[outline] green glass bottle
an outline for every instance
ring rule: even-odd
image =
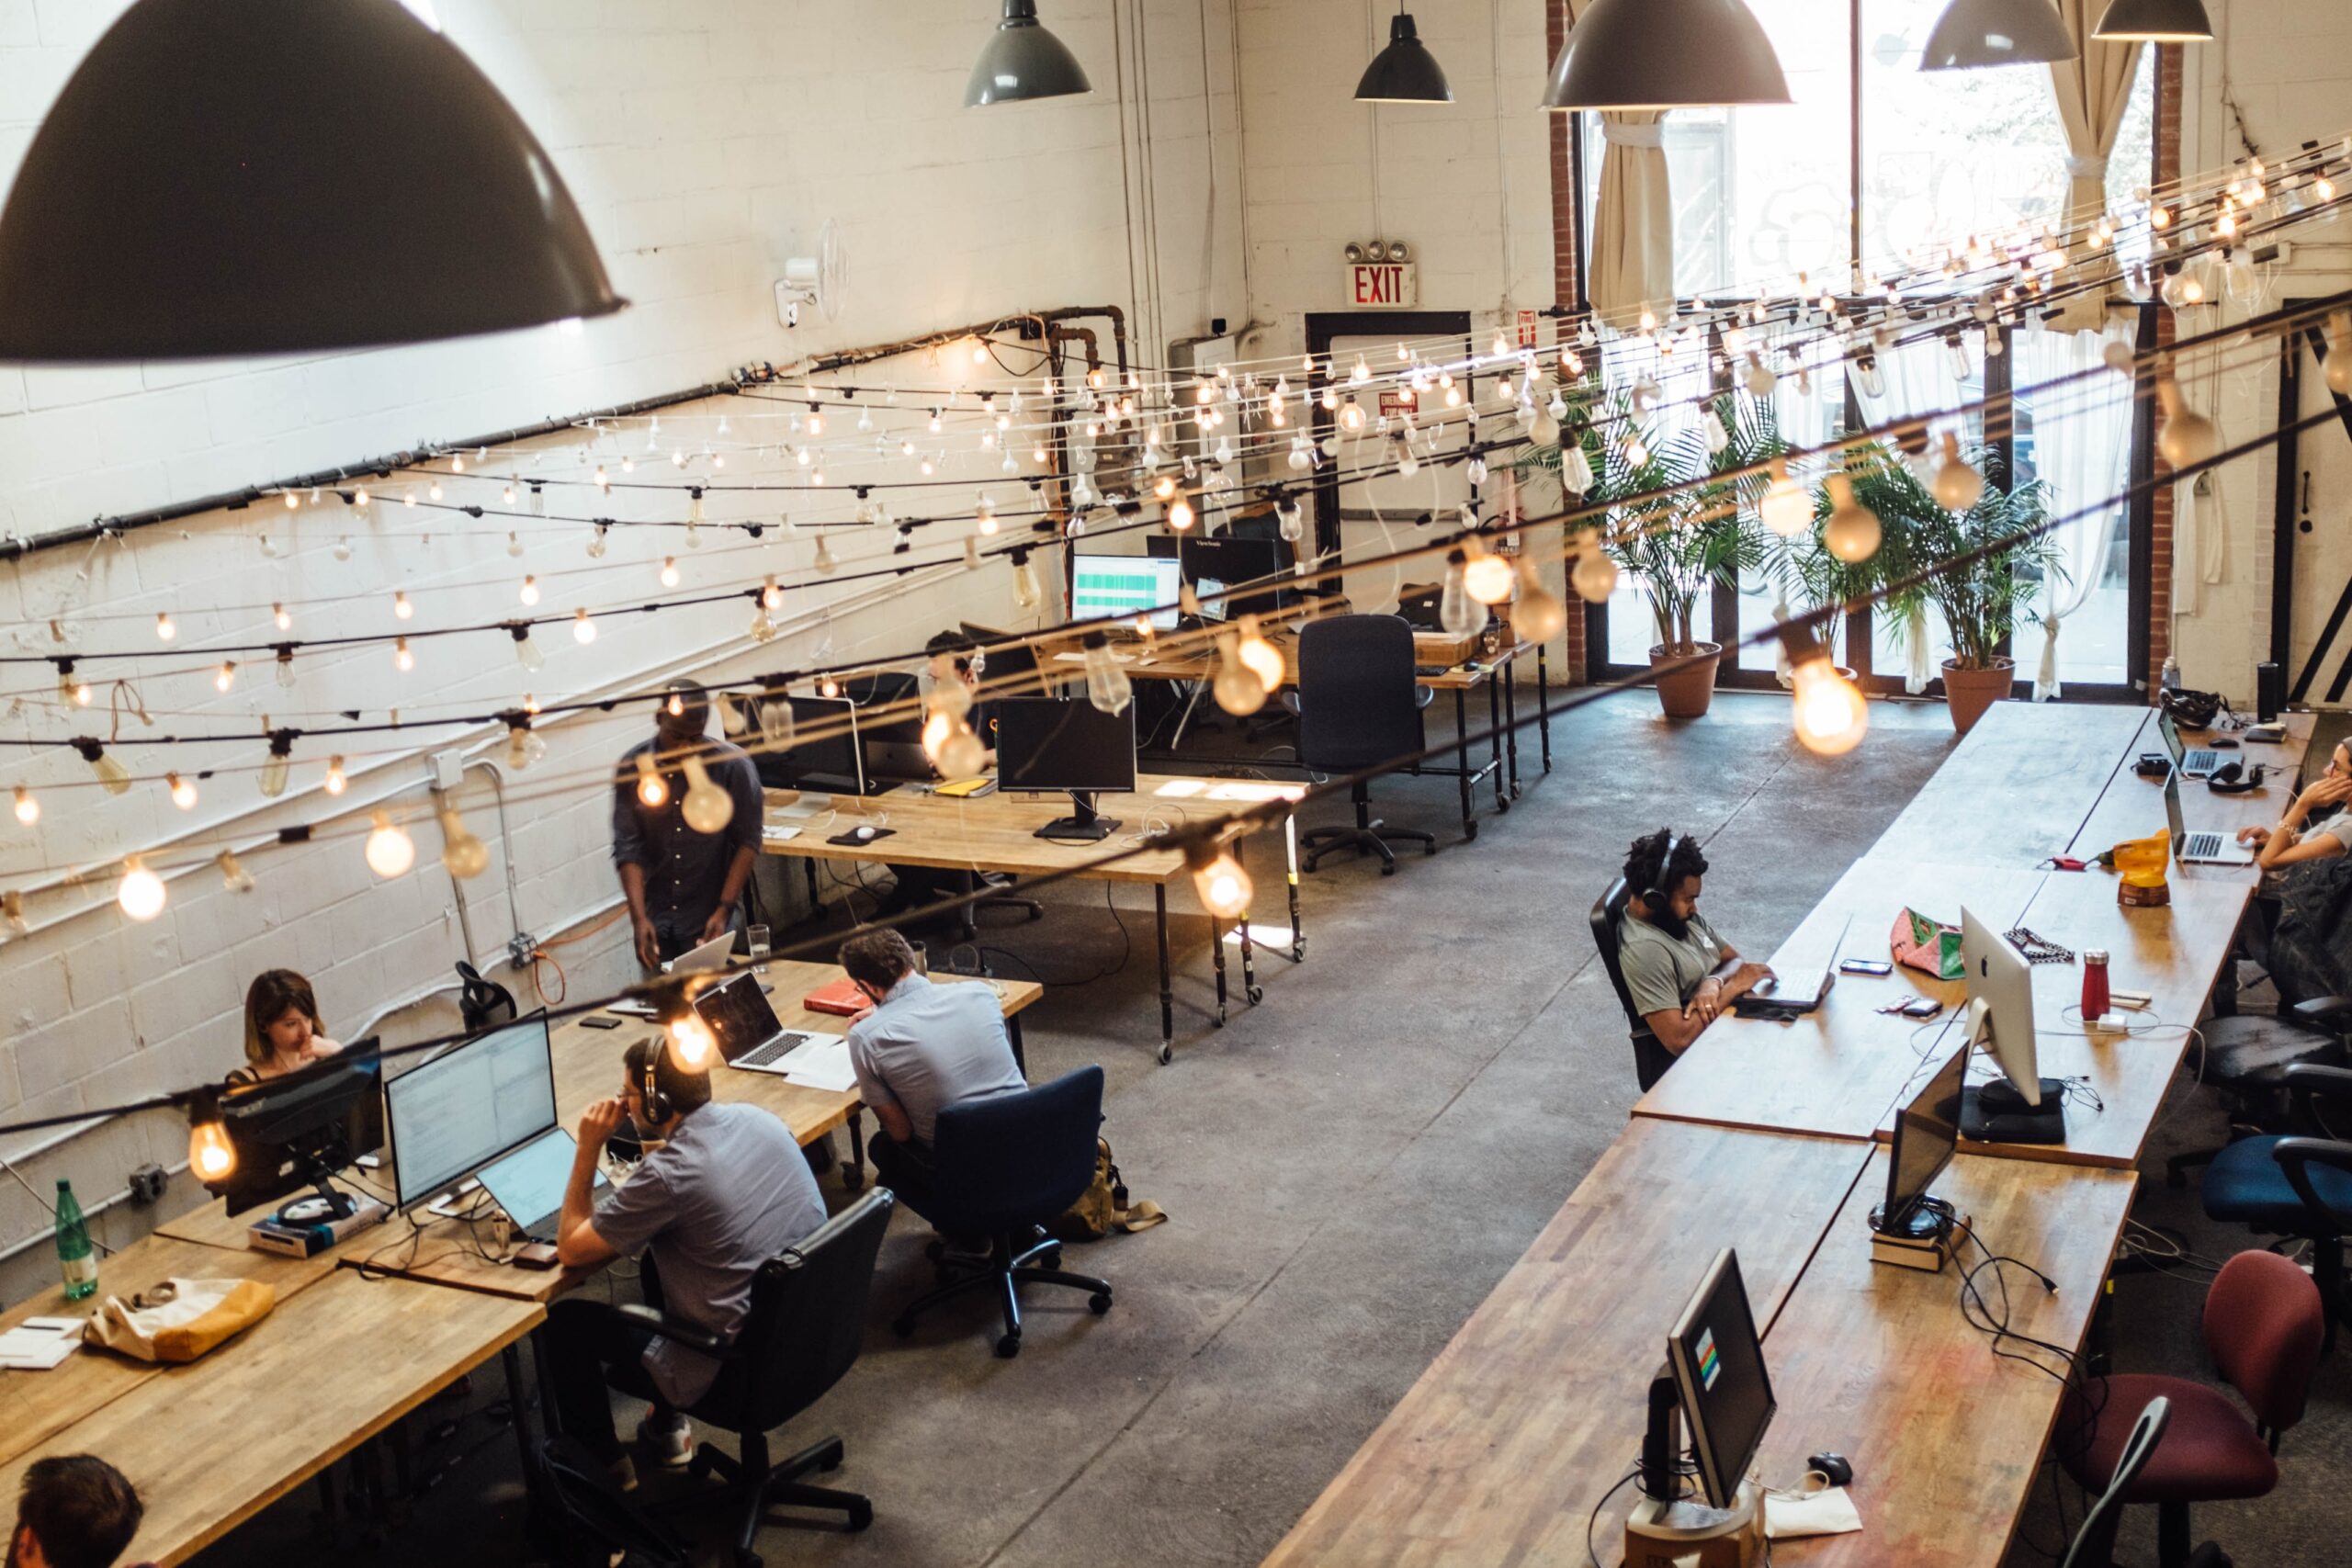
[[[68,1180],[60,1178],[55,1210],[55,1239],[64,1290],[68,1301],[85,1300],[96,1292],[99,1268],[86,1222]]]

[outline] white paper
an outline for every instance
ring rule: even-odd
[[[797,1049],[783,1060],[787,1082],[828,1092],[847,1092],[855,1083],[846,1038],[831,1037],[814,1041]]]
[[[53,1369],[81,1348],[81,1325],[78,1320],[42,1320],[49,1322],[67,1322],[68,1331],[24,1325],[0,1333],[0,1369],[25,1371],[45,1371]]]
[[[1857,1532],[1864,1529],[1859,1515],[1844,1487],[1829,1487],[1805,1495],[1768,1492],[1765,1498],[1766,1534],[1773,1540]]]

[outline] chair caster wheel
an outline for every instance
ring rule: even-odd
[[[1172,1060],[1172,1045],[1164,1043],[1158,1050],[1158,1061],[1161,1066],[1169,1065]]]
[[[1503,814],[1507,814],[1510,807],[1511,803],[1509,798],[1499,798],[1497,803],[1498,812]]]
[[[1396,871],[1396,864],[1394,860],[1389,860],[1383,863],[1381,875],[1385,876],[1393,876]]]
[[[1105,1314],[1110,1309],[1114,1299],[1110,1292],[1093,1293],[1089,1299],[1090,1309],[1097,1315]]]
[[[1035,922],[1042,919],[1043,916],[1042,907],[1031,909],[1027,916],[1028,921]]]
[[[935,1238],[924,1244],[923,1254],[926,1259],[934,1264],[941,1264],[946,1255],[944,1239]]]
[[[1001,1359],[1011,1359],[1017,1356],[1021,1348],[1021,1337],[1016,1334],[1006,1334],[998,1339],[994,1348],[996,1356]]]
[[[2166,1185],[2173,1190],[2186,1190],[2187,1179],[2184,1172],[2177,1169],[2169,1169],[2166,1175]]]
[[[910,1337],[914,1330],[915,1325],[911,1318],[901,1317],[894,1321],[891,1325],[893,1333],[901,1338]]]
[[[733,1555],[734,1568],[763,1568],[763,1559],[758,1553],[746,1550],[739,1550]]]
[[[862,1531],[869,1528],[873,1520],[873,1510],[870,1503],[862,1499],[848,1511],[847,1529],[853,1532]]]
[[[1478,835],[1479,824],[1474,821],[1465,825],[1464,837],[1468,840],[1475,840]]]
[[[862,1190],[865,1184],[865,1171],[862,1167],[844,1162],[840,1168],[840,1174],[842,1190],[848,1193],[856,1193]]]
[[[1057,1248],[1051,1252],[1040,1255],[1036,1260],[1037,1266],[1051,1269],[1060,1269],[1063,1261],[1061,1251]]]
[[[1250,1004],[1253,1006],[1259,1005],[1262,1002],[1263,992],[1262,987],[1251,987],[1247,993],[1247,998]]]
[[[1424,854],[1425,858],[1433,856],[1439,852],[1436,844],[1433,840],[1424,846]]]
[[[707,1481],[711,1474],[713,1468],[702,1450],[698,1448],[689,1460],[687,1469],[690,1479],[698,1483]]]
[[[820,1472],[830,1472],[841,1470],[845,1459],[845,1445],[838,1440],[828,1446],[820,1457],[818,1468]]]

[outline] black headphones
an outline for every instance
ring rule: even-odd
[[[1669,832],[1668,841],[1655,880],[1663,885],[1672,880],[1670,866],[1683,840],[1682,837]],[[1665,886],[1654,886],[1642,891],[1641,896],[1645,906],[1654,913],[1664,911],[1670,901],[1670,894]]]
[[[666,1048],[658,1035],[649,1042],[651,1048],[646,1051],[642,1061],[640,1079],[641,1097],[647,1116],[655,1123],[665,1122],[671,1118],[673,1109],[668,1096],[657,1085],[657,1064],[660,1052]]]

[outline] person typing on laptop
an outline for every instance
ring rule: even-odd
[[[1662,1044],[1679,1055],[1723,1010],[1772,973],[1764,964],[1747,962],[1699,915],[1696,907],[1708,864],[1697,840],[1665,829],[1634,840],[1623,871],[1631,892],[1619,924],[1619,959],[1622,975],[1636,1009]]]
[[[558,1231],[558,1259],[566,1269],[587,1269],[644,1249],[651,1265],[643,1275],[649,1304],[729,1339],[750,1309],[752,1278],[761,1266],[819,1228],[828,1214],[810,1169],[786,1124],[763,1109],[742,1103],[713,1103],[710,1076],[679,1068],[657,1035],[628,1046],[620,1095],[593,1103],[582,1115]],[[548,1320],[550,1379],[563,1428],[630,1484],[635,1472],[616,1438],[606,1384],[655,1405],[638,1431],[640,1446],[665,1466],[686,1463],[694,1444],[681,1410],[707,1393],[719,1369],[716,1359],[617,1314],[605,1303],[571,1297],[551,1305]],[[598,1202],[593,1190],[605,1146],[627,1120],[650,1150],[626,1179]]]
[[[746,751],[707,734],[710,707],[705,688],[692,680],[675,679],[663,687],[669,697],[657,707],[656,735],[622,754],[614,784],[613,855],[630,914],[637,956],[648,972],[728,931],[762,844],[763,796],[756,769]],[[699,757],[712,782],[732,797],[733,816],[718,833],[701,833],[686,822],[683,807],[689,784],[682,766],[689,754]],[[659,805],[647,804],[639,759],[647,758],[662,784]]]
[[[2254,826],[2238,830],[2237,842],[2256,849],[2256,864],[2267,873],[2305,861],[2335,858],[2346,855],[2347,840],[2352,840],[2352,824],[2337,812],[2352,798],[2352,743],[2338,743],[2322,777],[2297,795],[2275,828]],[[2314,816],[2324,819],[2315,824]]]
[[[849,1054],[863,1103],[876,1114],[882,1131],[869,1145],[879,1179],[922,1213],[932,1185],[931,1145],[939,1111],[948,1106],[1027,1087],[1011,1047],[1001,1007],[991,987],[974,984],[936,985],[916,971],[913,951],[898,931],[882,930],[852,938],[838,950],[840,964],[873,1005],[854,1017],[848,1036]]]

